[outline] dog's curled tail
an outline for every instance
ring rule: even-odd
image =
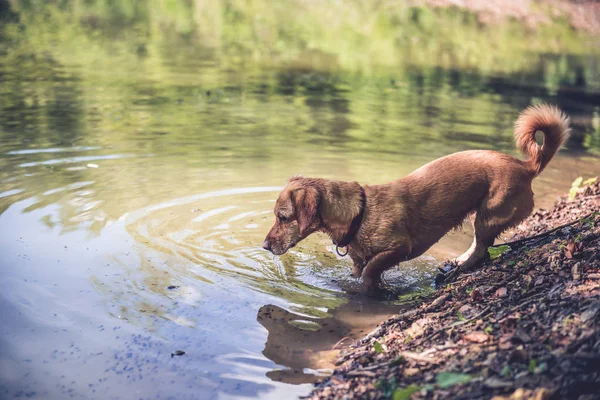
[[[562,145],[568,138],[570,134],[570,119],[558,107],[545,104],[538,104],[540,105],[531,106],[524,110],[519,116],[515,125],[514,135],[517,147],[528,158],[527,162],[535,176],[539,175]],[[535,134],[538,131],[542,131],[544,136],[541,148],[536,141]]]

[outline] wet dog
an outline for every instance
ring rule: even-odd
[[[459,227],[468,215],[474,228],[474,240],[469,249],[455,260],[458,266],[455,271],[469,271],[488,257],[487,249],[501,232],[518,224],[532,212],[534,205],[531,183],[543,170],[568,137],[570,132],[569,118],[557,108],[549,105],[538,105],[527,108],[517,119],[514,134],[517,147],[528,159],[523,161],[500,152],[487,150],[462,151],[434,160],[401,179],[386,184],[362,186],[358,183],[315,178],[293,177],[277,198],[274,210],[276,221],[264,241],[263,248],[277,255],[283,254],[311,233],[321,231],[330,236],[337,249],[346,247],[354,265],[352,274],[362,278],[365,289],[375,288],[379,283],[383,272],[399,263],[421,255],[453,228]],[[539,146],[534,135],[540,130],[543,134],[543,144]]]

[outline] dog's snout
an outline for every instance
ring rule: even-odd
[[[271,244],[269,240],[267,239],[265,239],[262,245],[263,249],[270,251],[271,251]]]

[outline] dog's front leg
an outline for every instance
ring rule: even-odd
[[[376,288],[380,282],[382,273],[400,262],[405,260],[410,252],[407,246],[402,246],[391,250],[380,253],[370,259],[362,272],[363,286],[366,290],[372,290]]]
[[[353,262],[352,275],[356,278],[360,278],[362,274],[363,269],[365,268],[366,262],[361,256],[354,252],[350,252],[350,258],[351,258]]]
[[[363,265],[360,264],[356,262],[353,262],[353,264],[352,275],[356,278],[360,278],[362,274],[363,269]]]

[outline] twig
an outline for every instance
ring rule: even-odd
[[[401,352],[400,355],[405,358],[409,358],[418,361],[422,362],[433,363],[436,361],[434,358],[428,357],[418,353],[411,352],[405,351],[406,352]]]
[[[438,329],[431,334],[427,336],[422,339],[416,344],[413,346],[417,347],[421,345],[426,341],[431,339],[436,336],[443,331],[447,329],[452,328],[463,325],[469,323],[485,314],[492,308],[488,306],[478,314],[464,321],[456,322]]]
[[[347,373],[347,376],[361,376],[372,377],[372,378],[377,376],[378,375],[373,372],[368,370],[364,370],[356,369],[357,370],[352,370]]]
[[[504,243],[500,243],[496,245],[490,246],[491,247],[510,246],[508,247],[514,246],[521,243],[526,242],[537,239],[542,237],[547,236],[561,229],[575,224],[579,222],[584,219],[588,218],[597,212],[592,212],[571,222],[561,225],[552,229],[533,236],[528,237],[513,241]]]
[[[496,320],[494,321],[498,321],[505,318],[512,313],[522,307],[536,301],[541,298],[545,296],[546,296],[546,292],[541,294],[537,295],[531,297],[530,299],[523,302],[513,307],[506,312],[502,317],[494,319]]]
[[[347,336],[344,337],[337,342],[336,343],[332,348],[332,350],[335,350],[337,347],[339,345],[344,341],[347,339],[351,339],[351,337]]]

